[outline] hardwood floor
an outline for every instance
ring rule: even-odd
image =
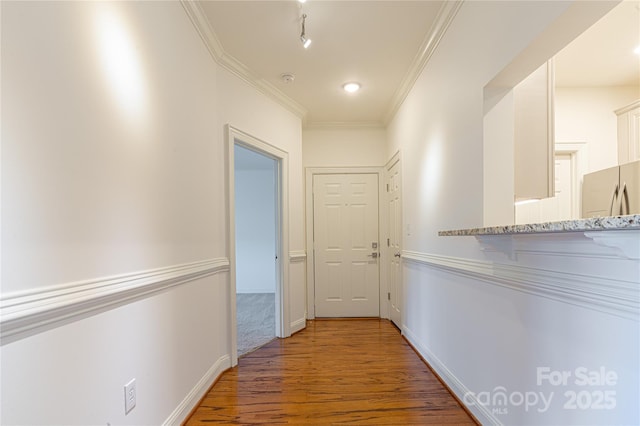
[[[223,374],[188,420],[185,425],[224,424],[312,424],[319,425],[342,424],[393,424],[397,425],[420,424],[476,424],[438,380],[389,321],[375,319],[311,320],[306,329],[287,339],[278,339],[239,359],[239,365]]]

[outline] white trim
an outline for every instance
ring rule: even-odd
[[[480,243],[481,250],[486,254],[491,255],[495,253],[502,253],[514,261],[521,254],[540,256],[567,257],[602,259],[613,259],[640,260],[640,230],[633,229],[615,230],[584,230],[568,232],[553,232],[538,234],[497,234],[475,235],[476,240]]]
[[[303,262],[305,261],[307,257],[306,252],[305,250],[293,250],[289,252],[289,258],[291,263],[296,263]]]
[[[381,200],[384,196],[382,180],[384,171],[384,167],[307,167],[305,170],[305,194],[306,228],[306,242],[307,264],[306,272],[307,276],[307,319],[315,319],[315,279],[314,272],[315,268],[314,259],[313,222],[313,176],[317,174],[378,174],[378,216],[379,220],[378,229],[378,237],[381,238],[380,220],[382,220]],[[386,281],[382,275],[381,269],[379,274],[380,286],[380,307],[383,305],[382,291],[386,296]],[[379,313],[384,311],[379,307]]]
[[[471,411],[480,423],[484,425],[490,424],[495,425],[500,425],[502,424],[477,398],[474,393],[469,392],[469,390],[439,359],[424,346],[419,342],[420,340],[412,331],[403,325],[402,334],[419,353],[429,365],[446,384],[459,399],[463,403],[469,400],[473,400],[473,404],[465,405],[466,408]]]
[[[307,123],[305,126],[305,130],[320,130],[343,129],[385,129],[385,124],[380,121],[361,121],[343,122],[336,121],[332,122],[317,122]]]
[[[304,329],[306,326],[306,320],[305,318],[301,318],[297,320],[292,322],[290,326],[291,330],[291,333],[294,333]]]
[[[438,269],[491,284],[534,295],[636,321],[640,320],[640,310],[639,287],[637,282],[596,277],[574,273],[549,271],[536,268],[510,265],[409,251],[403,251],[402,260]]]
[[[626,106],[616,110],[613,112],[617,115],[620,115],[628,112],[636,108],[640,107],[640,100],[637,100]]]
[[[582,179],[588,170],[587,166],[588,154],[588,145],[586,141],[573,141],[569,142],[559,141],[555,141],[555,154],[567,154],[571,156],[571,169],[572,213],[572,219],[577,219],[582,217],[581,209],[582,201]]]
[[[622,255],[620,256],[627,259],[640,260],[640,233],[636,232],[632,233],[628,231],[595,231],[591,232],[584,232],[584,236],[593,240],[593,242],[600,246],[612,248]]]
[[[385,113],[383,122],[386,126],[391,121],[406,98],[424,69],[431,58],[462,5],[464,0],[458,1],[444,1],[434,22],[424,40],[408,71],[394,95],[389,107]]]
[[[180,0],[185,11],[216,63],[250,85],[257,90],[281,105],[297,116],[302,119],[307,115],[307,110],[300,104],[286,95],[272,84],[254,75],[249,68],[226,52],[218,39],[207,18],[205,13],[202,9],[200,2],[191,0]]]
[[[276,198],[277,217],[276,230],[278,235],[276,252],[279,260],[277,264],[276,291],[276,336],[282,338],[291,336],[290,324],[289,279],[290,257],[283,254],[289,254],[289,208],[288,191],[289,183],[288,166],[288,153],[279,148],[227,124],[226,128],[227,142],[227,154],[226,169],[228,182],[227,193],[228,212],[227,223],[230,266],[230,307],[229,312],[231,360],[232,367],[237,365],[237,329],[236,306],[236,264],[235,255],[236,251],[235,230],[235,206],[234,149],[235,145],[239,145],[272,158],[276,161]]]
[[[401,161],[401,152],[399,149],[387,162],[385,165],[385,170],[388,171],[393,167],[396,163]]]
[[[231,368],[231,363],[228,355],[223,355],[211,367],[192,389],[178,406],[163,423],[163,426],[181,425],[187,418],[193,408],[197,405],[213,384],[227,369]]]
[[[70,283],[10,294],[2,296],[0,300],[0,339],[1,345],[74,321],[148,297],[172,287],[188,283],[197,279],[229,270],[229,260],[225,258],[217,258],[166,267]]]

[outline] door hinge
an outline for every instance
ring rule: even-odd
[[[390,240],[391,239],[387,238],[387,246],[390,247]]]
[[[388,299],[390,302],[390,292],[388,292]]]
[[[386,191],[389,192],[389,185],[387,182],[386,187]]]

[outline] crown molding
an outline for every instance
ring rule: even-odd
[[[304,121],[308,111],[300,104],[289,97],[273,85],[265,80],[258,77],[250,71],[248,67],[227,53],[218,39],[199,3],[193,0],[180,0],[185,11],[208,50],[216,63],[260,92],[273,100],[297,116]]]
[[[309,123],[304,126],[304,130],[323,130],[346,129],[385,129],[384,123],[377,121],[355,121],[351,122],[313,122]]]
[[[640,107],[640,100],[638,100],[626,106],[614,111],[615,115],[620,115],[628,112],[636,108]]]
[[[395,115],[413,87],[418,78],[426,66],[463,3],[465,0],[458,0],[456,1],[444,1],[433,24],[430,29],[413,61],[413,62],[393,97],[389,107],[384,116],[384,126],[388,125]]]

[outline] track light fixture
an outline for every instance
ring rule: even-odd
[[[306,37],[305,28],[305,23],[307,16],[308,15],[304,14],[302,16],[302,29],[300,37],[300,39],[302,43],[304,48],[307,49],[310,45],[312,41],[308,38]]]

